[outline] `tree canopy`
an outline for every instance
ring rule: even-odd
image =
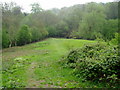
[[[57,37],[72,38],[91,39],[96,40],[94,39],[100,38],[106,41],[110,41],[111,40],[115,37],[115,33],[118,33],[118,2],[101,3],[97,3],[93,2],[84,4],[80,4],[68,7],[64,7],[60,9],[54,8],[49,10],[45,10],[41,8],[40,4],[36,3],[31,4],[31,13],[23,12],[21,10],[22,8],[18,5],[16,3],[10,2],[12,3],[3,3],[2,6],[2,15],[3,23],[2,21],[3,37],[3,47],[13,46],[18,45],[23,45],[31,42],[35,42],[43,39],[49,37]]]

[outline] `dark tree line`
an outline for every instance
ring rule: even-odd
[[[31,13],[22,12],[21,7],[12,2],[10,3],[3,3],[2,6],[2,44],[3,48],[19,45],[24,45],[29,43],[38,41],[43,39],[47,37],[57,37],[72,38],[87,39],[91,39],[93,40],[98,38],[108,41],[112,40],[115,36],[116,33],[118,33],[118,2],[101,3],[97,3],[93,2],[85,4],[80,4],[69,7],[65,7],[60,9],[54,8],[50,10],[43,10],[38,3],[31,4],[32,10],[31,8]]]

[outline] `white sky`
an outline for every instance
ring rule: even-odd
[[[59,9],[66,6],[67,7],[77,4],[83,4],[89,2],[97,2],[97,3],[101,2],[106,3],[107,2],[111,2],[115,0],[0,0],[0,2],[16,2],[17,4],[18,5],[22,7],[23,9],[23,11],[30,12],[31,9],[30,4],[37,2],[38,2],[43,9],[47,10],[48,9],[55,8],[59,8]]]

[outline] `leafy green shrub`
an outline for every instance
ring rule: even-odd
[[[9,47],[9,38],[5,30],[3,30],[2,33],[2,48],[6,48]]]
[[[31,42],[31,34],[29,30],[29,27],[26,25],[22,26],[22,27],[18,34],[17,45],[19,45],[19,46],[27,44]]]
[[[84,47],[70,51],[70,53],[65,57],[64,58],[62,62],[64,66],[65,67],[69,67],[74,68],[73,72],[76,76],[81,77],[81,75],[84,79],[85,80],[89,80],[103,82],[108,82],[113,85],[117,83],[120,83],[120,69],[119,71],[120,65],[120,56],[118,54],[118,46],[109,46],[105,44],[101,43],[96,43],[98,44],[85,45]]]
[[[120,37],[119,33],[115,33],[115,38],[113,38],[110,42],[111,44],[118,45],[120,42],[119,37],[120,39]]]

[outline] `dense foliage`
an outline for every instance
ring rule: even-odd
[[[8,47],[9,43],[8,35],[7,34],[5,30],[3,30],[2,33],[2,47],[4,48]]]
[[[95,43],[97,44],[86,45],[78,49],[72,50],[71,50],[67,56],[65,56],[62,62],[62,63],[64,67],[68,67],[73,68],[73,73],[78,77],[82,77],[85,79],[82,81],[90,80],[98,82],[104,82],[109,83],[107,84],[111,87],[116,87],[114,86],[119,85],[120,81],[120,73],[119,75],[120,71],[119,69],[120,67],[120,56],[118,54],[118,45],[114,46],[109,46],[103,43]]]
[[[100,38],[106,40],[104,41],[109,41],[115,37],[114,35],[118,32],[118,2],[101,3],[97,3],[93,2],[84,4],[80,4],[69,7],[64,7],[60,9],[54,8],[50,10],[43,10],[38,3],[35,3],[31,4],[31,13],[23,12],[22,11],[21,7],[12,2],[10,3],[3,3],[2,6],[2,17],[3,23],[2,21],[3,39],[3,48],[19,45],[23,45],[31,42],[35,42],[43,39],[47,37],[59,37],[74,38],[91,39],[95,39]],[[32,41],[30,41],[26,40],[24,44],[23,41],[19,38],[24,38],[23,36],[27,35],[29,34],[32,36],[28,38]],[[26,24],[29,30],[22,34],[22,29]]]
[[[31,39],[31,34],[30,36],[29,28],[27,26],[23,26],[21,30],[19,31],[18,40],[17,38],[18,42],[17,41],[18,45],[24,45],[28,43],[30,43]]]

